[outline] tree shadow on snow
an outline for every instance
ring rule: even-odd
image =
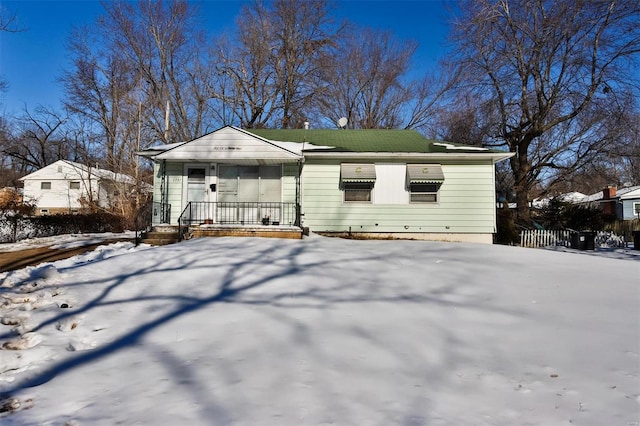
[[[459,246],[408,242],[391,244],[383,259],[358,248],[372,242],[352,242],[354,250],[337,255],[314,243],[314,239],[298,241],[274,240],[267,244],[253,245],[254,239],[226,238],[212,241],[196,240],[135,253],[136,259],[144,258],[140,265],[134,265],[120,275],[63,284],[69,288],[92,285],[101,288],[98,294],[41,322],[33,331],[37,332],[76,315],[90,315],[93,310],[116,306],[125,308],[129,305],[157,302],[162,306],[149,312],[149,318],[95,349],[74,353],[45,367],[33,376],[10,385],[0,395],[1,401],[26,389],[42,385],[59,375],[99,360],[134,344],[142,345],[165,369],[170,377],[199,404],[201,419],[217,418],[232,421],[232,416],[193,369],[174,353],[143,339],[153,331],[182,317],[221,304],[254,307],[256,313],[280,324],[290,332],[290,341],[303,355],[324,365],[336,362],[335,348],[328,348],[314,338],[314,330],[309,323],[296,317],[300,311],[331,311],[337,307],[365,304],[392,306],[400,311],[404,309],[433,310],[470,313],[483,312],[511,319],[523,315],[515,310],[493,305],[490,299],[481,299],[470,287],[478,285],[477,272],[453,261],[445,265],[437,263],[448,251],[459,250]],[[439,357],[420,361],[416,357],[416,351],[425,350],[419,339],[400,344],[376,333],[366,322],[367,318],[335,319],[337,331],[344,339],[387,355],[393,365],[414,365],[424,361],[424,376],[415,378],[416,386],[438,387],[450,379],[447,372],[474,354],[447,324],[428,324],[437,336],[424,336],[433,341]],[[184,294],[178,281],[172,294],[152,293],[153,283],[165,275],[182,272],[202,281],[192,294]],[[420,423],[428,403],[423,393],[407,402],[404,410],[381,413],[387,420],[403,424]],[[425,280],[424,287],[393,281],[393,268],[415,268],[416,279]],[[362,376],[377,373],[358,361],[358,354],[353,354],[353,373]],[[324,401],[344,417],[354,408],[336,399]],[[125,286],[140,286],[141,293],[124,299],[117,293]],[[392,264],[406,262],[406,250],[414,250],[416,258],[425,259],[422,263]],[[322,395],[336,394],[340,385],[324,382]],[[221,370],[233,375],[235,367],[219,360]],[[298,276],[300,284],[293,288],[283,279]],[[75,271],[89,271],[94,264],[72,266]],[[193,250],[203,250],[200,258],[192,256]],[[215,327],[215,311],[212,311],[212,324],[207,327]],[[373,263],[380,265],[373,271],[367,270]],[[495,357],[508,358],[505,354],[492,353]],[[431,317],[425,315],[422,319],[426,324]],[[111,258],[96,262],[110,262]]]

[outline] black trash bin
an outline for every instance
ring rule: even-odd
[[[595,250],[595,240],[596,232],[576,232],[572,234],[571,245],[572,248],[580,250]]]
[[[632,231],[633,237],[634,246],[634,250],[640,250],[640,231]]]

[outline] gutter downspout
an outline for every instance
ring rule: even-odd
[[[296,215],[294,225],[298,227],[302,227],[301,214],[301,177],[303,165],[303,158],[298,161],[298,171],[296,179],[296,206],[295,204]]]

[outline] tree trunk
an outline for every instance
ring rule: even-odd
[[[517,209],[517,223],[528,225],[531,221],[531,217],[529,203],[529,192],[530,188],[529,179],[529,175],[531,168],[528,158],[526,146],[523,148],[522,143],[511,145],[516,147],[515,151],[516,155],[511,158],[511,167],[515,177],[515,186]]]

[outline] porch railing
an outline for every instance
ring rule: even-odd
[[[179,228],[192,225],[219,224],[246,225],[293,226],[298,224],[296,203],[268,202],[192,202],[188,203],[178,219]]]

